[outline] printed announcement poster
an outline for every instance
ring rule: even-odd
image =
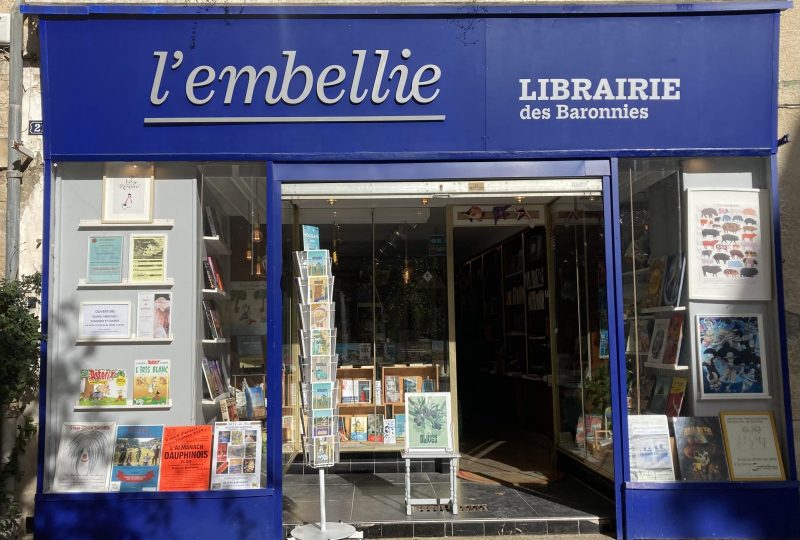
[[[199,491],[208,489],[211,467],[212,437],[212,428],[208,424],[199,426],[165,427],[164,431],[162,461],[159,491]]]
[[[158,489],[162,443],[163,425],[125,425],[117,427],[117,432],[109,491],[137,492],[154,491]]]
[[[262,442],[261,422],[257,421],[244,422],[216,422],[214,426],[214,467],[211,473],[211,490],[219,490],[250,489],[260,487],[261,452]]]
[[[115,422],[87,422],[85,423],[64,423],[59,446],[53,490],[60,492],[104,492],[108,490],[109,474],[111,468]]]

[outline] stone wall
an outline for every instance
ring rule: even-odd
[[[781,217],[781,229],[786,315],[792,395],[796,455],[800,463],[800,232],[800,10],[795,8],[784,13],[781,22],[781,47],[779,87],[778,136],[788,133],[792,142],[781,147],[778,153]]]

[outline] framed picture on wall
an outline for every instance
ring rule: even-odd
[[[762,411],[758,412],[722,412],[720,415],[731,481],[766,481],[786,479],[776,429],[774,416],[771,411]]]
[[[103,178],[101,223],[152,223],[153,219],[154,181],[152,167],[146,167],[141,169],[132,167],[129,174],[106,174]]]
[[[770,300],[772,296],[771,267],[771,232],[767,190],[747,189],[728,190],[716,189],[687,189],[687,241],[689,298],[696,300],[700,299],[743,301]]]
[[[700,399],[757,399],[769,397],[767,365],[763,348],[762,317],[758,314],[739,314],[735,315],[697,315],[696,320],[697,353],[699,376],[703,382],[700,386]]]

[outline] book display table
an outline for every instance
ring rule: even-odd
[[[441,450],[416,450],[402,452],[401,456],[405,461],[405,492],[406,514],[411,515],[413,505],[440,504],[450,504],[453,515],[458,514],[456,476],[456,474],[460,453],[451,451]],[[448,459],[450,462],[449,477],[450,481],[450,497],[446,499],[436,498],[432,499],[428,498],[411,498],[411,459]]]

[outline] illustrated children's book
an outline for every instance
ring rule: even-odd
[[[665,414],[667,401],[668,396],[672,387],[672,375],[658,375],[652,393],[648,402],[647,411],[653,414]]]
[[[674,430],[678,461],[680,478],[685,481],[730,481],[720,421],[718,417],[677,417],[672,419]]]
[[[355,380],[351,379],[343,379],[339,381],[340,385],[340,399],[341,403],[353,403],[358,402],[358,397],[356,393],[355,384]]]
[[[383,434],[383,414],[369,414],[367,417],[367,440],[370,442],[383,442],[384,437]]]
[[[670,319],[655,319],[650,342],[649,362],[659,363],[661,362],[665,352],[670,323]]]
[[[672,381],[670,391],[667,398],[666,409],[666,415],[669,417],[674,417],[679,416],[683,401],[688,381],[687,377],[674,377]]]
[[[170,360],[160,359],[143,359],[141,360],[135,360],[134,383],[133,392],[133,405],[163,405],[169,403],[170,391]]]
[[[669,320],[665,343],[663,349],[663,353],[660,359],[661,363],[674,365],[677,364],[683,335],[683,327],[684,315],[679,313],[672,316]]]
[[[63,424],[56,465],[53,490],[59,492],[107,492],[113,454],[113,443],[115,435],[115,422],[93,422],[77,423],[67,422]]]
[[[106,406],[110,407],[127,405],[127,378],[125,370],[109,369],[80,369],[81,384],[78,405],[83,406]]]
[[[395,422],[395,430],[397,438],[405,438],[406,431],[405,427],[406,423],[406,416],[403,412],[399,414],[395,414],[394,418]]]
[[[400,377],[395,375],[385,375],[385,401],[387,404],[402,403],[402,389],[400,385]]]
[[[117,427],[116,438],[110,484],[110,491],[136,492],[149,491],[154,491],[158,490],[163,434],[163,425],[122,425]]]
[[[367,416],[352,416],[351,420],[350,441],[367,441]]]

